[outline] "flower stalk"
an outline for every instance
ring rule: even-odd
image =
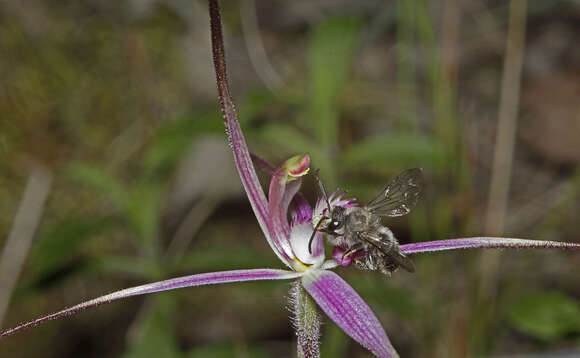
[[[293,321],[295,328],[297,339],[297,358],[320,358],[320,334],[321,318],[315,303],[298,281],[293,283],[290,292],[290,305],[293,312]]]

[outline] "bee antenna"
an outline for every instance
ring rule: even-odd
[[[314,238],[322,222],[322,220],[320,220],[317,224],[313,231],[313,232],[309,240],[308,247],[310,255],[311,253],[312,255],[312,244],[314,240]]]
[[[323,184],[318,175],[319,171],[319,169],[315,169],[312,173],[317,183],[325,201],[328,209],[329,214],[331,210],[331,207],[329,202],[328,195],[326,189]]]

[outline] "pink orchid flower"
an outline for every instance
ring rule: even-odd
[[[187,287],[248,281],[271,280],[295,280],[290,296],[295,316],[299,357],[319,357],[319,338],[320,318],[312,301],[347,334],[379,358],[394,358],[398,356],[376,315],[355,290],[332,270],[340,265],[347,266],[351,263],[342,261],[339,255],[332,255],[336,258],[326,259],[322,233],[316,233],[311,251],[308,246],[313,231],[312,220],[314,211],[308,203],[299,193],[302,177],[309,172],[310,159],[308,155],[301,155],[290,158],[277,168],[269,168],[272,175],[267,199],[258,179],[256,172],[235,112],[227,79],[219,9],[216,0],[209,0],[212,36],[212,45],[220,103],[235,163],[252,208],[268,243],[287,269],[247,269],[205,273],[175,278],[120,290],[32,320],[0,332],[0,339],[47,321],[70,315],[85,309],[124,298]],[[580,244],[546,241],[487,237],[474,237],[407,244],[399,246],[406,255],[458,249],[503,248],[527,248],[580,250]],[[353,199],[343,199],[343,195],[336,192],[329,198],[332,206],[353,207]],[[268,163],[258,158],[261,167],[269,167]],[[288,212],[293,220],[288,221]]]

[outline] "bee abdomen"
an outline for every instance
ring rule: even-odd
[[[386,243],[393,245],[394,244],[398,244],[398,242],[394,236],[394,235],[391,230],[384,226],[380,226],[377,230],[377,231],[380,235],[382,240]]]

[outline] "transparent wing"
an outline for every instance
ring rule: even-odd
[[[404,171],[388,183],[386,187],[372,200],[364,207],[375,215],[394,217],[405,215],[416,205],[422,192],[424,182],[421,168],[412,168]]]
[[[391,244],[387,243],[380,239],[378,235],[374,235],[370,233],[361,233],[360,237],[377,248],[390,259],[395,266],[394,269],[398,267],[403,267],[407,271],[411,273],[415,273],[415,266],[412,260],[403,253],[397,245],[395,246]]]

